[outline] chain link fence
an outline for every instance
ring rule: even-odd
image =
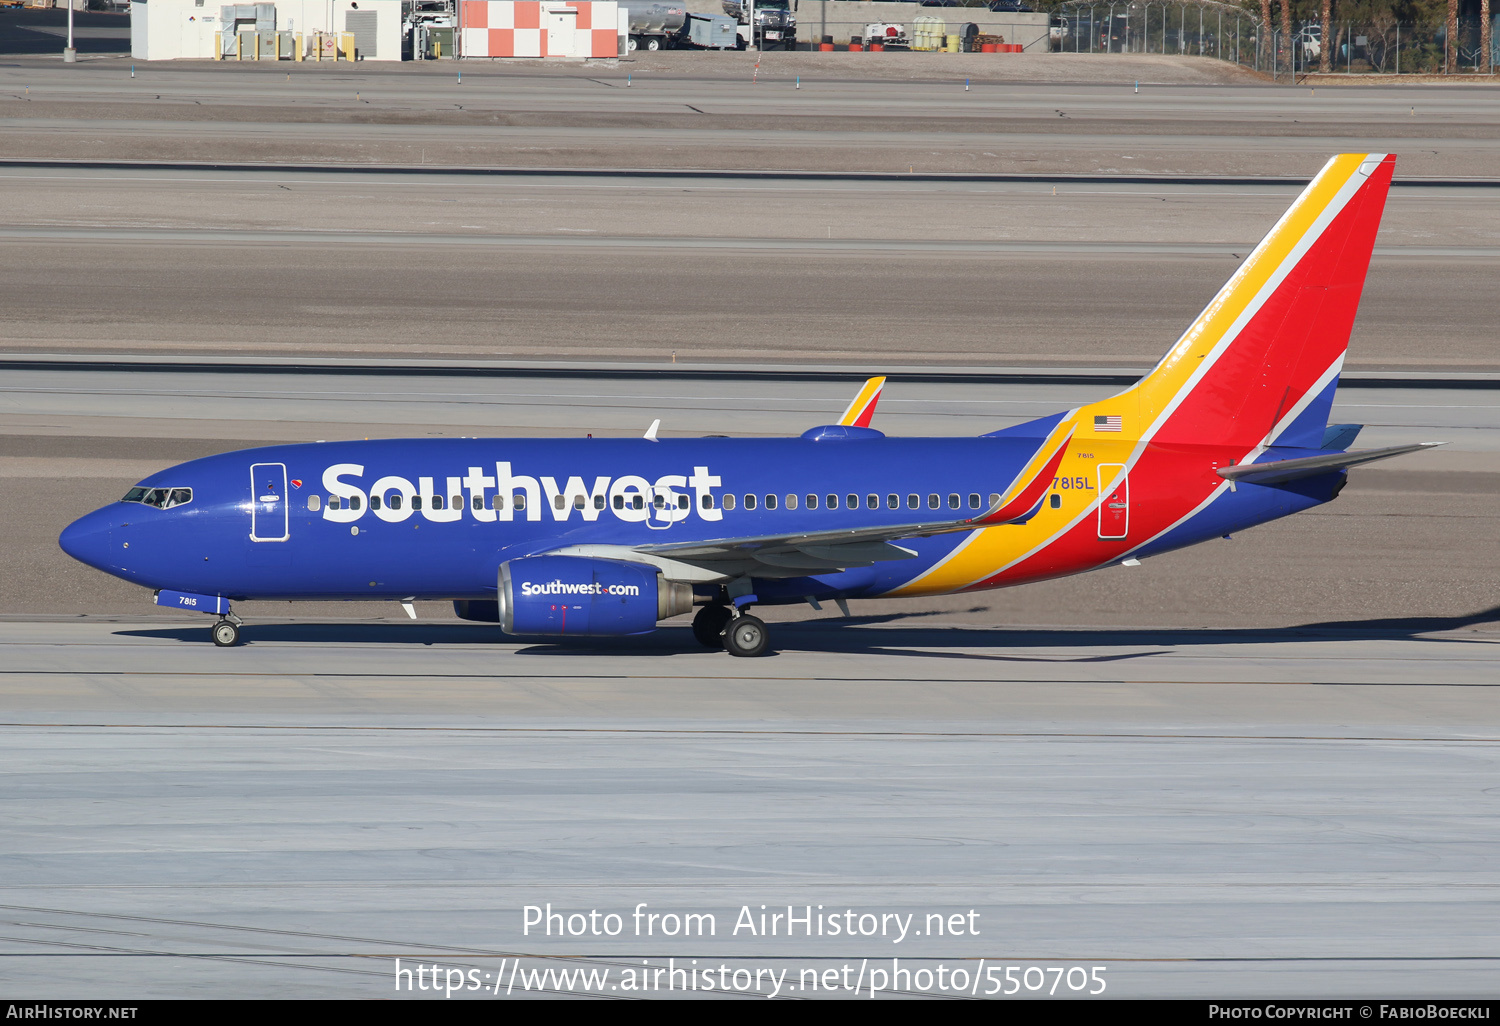
[[[1236,5],[1209,0],[1138,0],[1110,3],[1068,0],[1056,8],[1053,33],[1057,50],[1078,53],[1153,53],[1212,57],[1258,71],[1278,80],[1320,73],[1397,75],[1402,74],[1493,75],[1500,62],[1500,14],[1493,18],[1488,30],[1478,19],[1461,20],[1451,46],[1441,17],[1428,24],[1399,22],[1392,15],[1377,15],[1368,22],[1334,21],[1328,34],[1326,60],[1322,27],[1307,22],[1288,32],[1263,24],[1259,14]]]

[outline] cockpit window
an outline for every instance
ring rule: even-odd
[[[192,501],[192,490],[188,488],[149,488],[138,486],[130,489],[121,501],[140,503],[158,508],[165,509],[187,504]]]

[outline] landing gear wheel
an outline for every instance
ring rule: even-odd
[[[212,636],[214,644],[219,647],[231,647],[238,644],[240,632],[238,625],[229,619],[220,619],[212,629]]]
[[[735,618],[730,624],[724,636],[724,647],[729,654],[740,657],[753,657],[762,655],[767,649],[769,641],[768,631],[763,621],[746,613]]]
[[[710,649],[719,649],[725,646],[724,636],[725,630],[732,616],[729,607],[722,605],[706,605],[695,615],[692,626],[694,636],[699,643]]]

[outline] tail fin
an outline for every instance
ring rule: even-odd
[[[1252,447],[1275,444],[1313,448],[1320,447],[1392,175],[1395,156],[1380,154],[1345,154],[1333,157],[1153,371],[1125,393],[1080,411],[1080,437],[1095,423],[1108,430],[1160,443],[1205,443]]]

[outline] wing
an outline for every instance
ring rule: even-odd
[[[919,521],[809,532],[723,538],[637,546],[633,551],[685,563],[728,577],[750,574],[761,577],[793,577],[872,565],[876,562],[914,558],[916,552],[891,543],[900,539],[925,537],[1028,522],[1040,509],[1071,436],[1071,431],[1037,473],[1008,499],[1003,496],[980,516],[959,519]]]

